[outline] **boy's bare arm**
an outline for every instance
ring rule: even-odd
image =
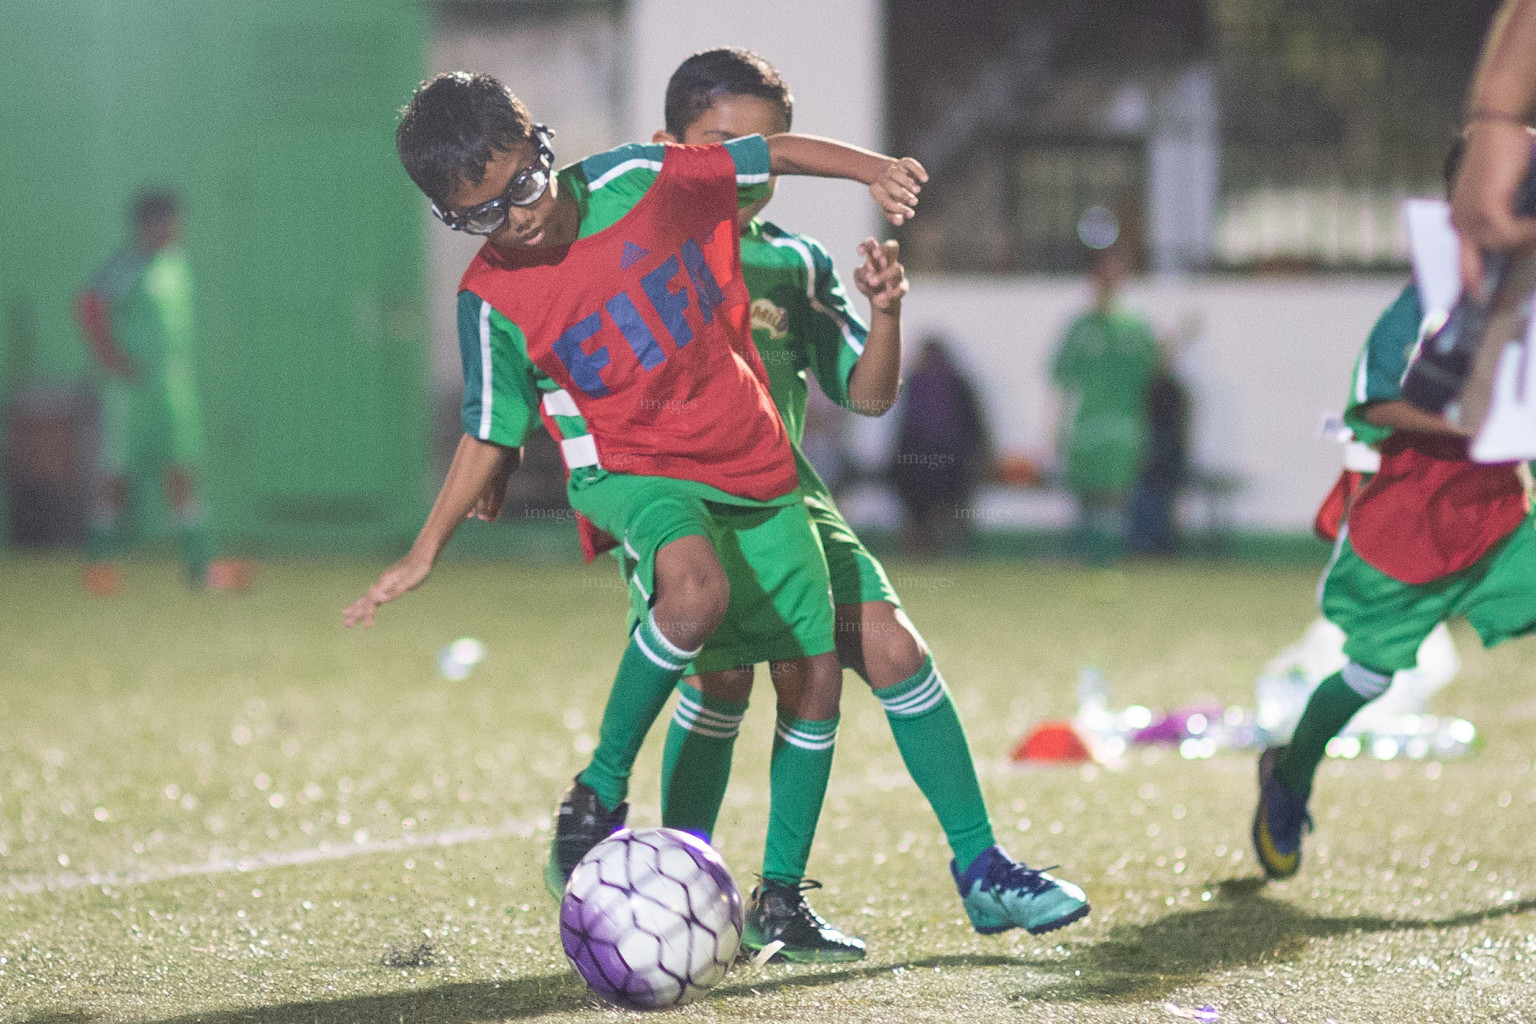
[[[843,178],[865,184],[889,221],[898,227],[912,218],[922,183],[928,181],[928,174],[919,162],[911,158],[896,159],[857,146],[815,136],[783,132],[767,138],[772,173],[778,175],[798,175]]]
[[[520,463],[521,449],[508,448],[464,435],[461,439],[444,483],[424,526],[406,556],[384,572],[373,586],[344,611],[346,626],[372,626],[375,611],[379,605],[394,600],[423,582],[439,555],[459,524],[476,509],[485,506],[488,489],[499,481],[504,490],[507,475]],[[495,510],[499,512],[500,502],[495,501]]]
[[[1452,424],[1440,416],[1422,411],[1403,400],[1391,400],[1373,403],[1363,410],[1362,415],[1365,420],[1374,425],[1402,431],[1464,437],[1471,436],[1470,432]]]
[[[881,416],[893,406],[899,393],[902,349],[901,304],[909,285],[899,258],[899,245],[894,239],[881,244],[871,238],[860,244],[859,251],[866,261],[854,271],[855,285],[870,301],[870,325],[863,352],[858,359],[848,381],[849,407],[860,415]]]
[[[1536,220],[1514,216],[1514,196],[1531,162],[1531,136],[1527,127],[1536,106],[1536,0],[1506,0],[1489,35],[1467,102],[1467,146],[1452,198],[1453,222],[1462,236],[1462,266],[1464,285],[1476,292],[1482,285],[1482,251],[1510,251],[1536,243]]]

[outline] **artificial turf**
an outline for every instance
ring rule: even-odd
[[[539,873],[554,799],[588,754],[622,640],[623,593],[609,565],[449,562],[366,633],[343,630],[339,611],[381,567],[364,561],[265,564],[248,596],[192,595],[169,562],[132,562],[120,597],[88,600],[67,557],[10,555],[0,568],[0,1021],[463,1022],[534,1018],[613,1019],[566,966]],[[1016,854],[1085,885],[1095,908],[1089,920],[1048,936],[975,936],[963,922],[941,833],[903,769],[878,706],[849,674],[836,764],[812,862],[818,910],[869,941],[867,962],[827,967],[738,966],[690,1019],[1168,1021],[1208,1004],[1226,1021],[1522,1020],[1536,1015],[1536,686],[1536,646],[1525,641],[1486,654],[1459,628],[1464,668],[1433,709],[1473,720],[1484,744],[1460,761],[1329,762],[1319,780],[1303,872],[1291,883],[1262,885],[1247,842],[1254,758],[1236,752],[1192,762],[1166,751],[1135,751],[1121,767],[1013,768],[1006,753],[1033,722],[1070,715],[1078,670],[1101,667],[1119,704],[1251,703],[1253,675],[1309,621],[1312,571],[1207,564],[1087,572],[1051,565],[895,563],[891,573],[949,680],[969,729],[1000,838]],[[760,859],[772,704],[765,691],[744,725],[718,843],[745,890]],[[483,640],[488,659],[461,683],[437,676],[435,652],[459,635]],[[632,822],[657,824],[658,727],[637,769]]]

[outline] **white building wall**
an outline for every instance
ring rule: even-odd
[[[873,0],[631,0],[626,18],[630,44],[629,137],[646,141],[662,125],[666,82],[677,65],[693,52],[718,46],[741,45],[760,53],[779,68],[795,96],[794,129],[881,149],[885,122],[883,76],[883,3]],[[845,275],[851,272],[856,244],[879,229],[876,207],[861,186],[843,182],[798,178],[783,180],[766,216],[788,229],[812,235],[824,243]]]
[[[1236,527],[1264,531],[1304,531],[1340,469],[1341,446],[1317,437],[1323,414],[1342,410],[1355,358],[1374,321],[1404,283],[1400,278],[1299,278],[1290,279],[1150,278],[1128,286],[1124,303],[1146,315],[1161,337],[1175,333],[1189,320],[1199,325],[1176,363],[1191,392],[1193,460],[1199,468],[1239,474],[1247,484],[1231,505]],[[1087,282],[1073,278],[969,278],[933,276],[915,279],[904,309],[909,355],[926,331],[946,334],[983,397],[998,449],[1051,462],[1054,401],[1049,370],[1052,353],[1067,324],[1090,302]],[[1021,527],[1061,525],[1068,505],[1015,492],[989,494],[988,522]],[[880,420],[852,419],[854,457],[871,467],[887,459],[898,410]],[[889,522],[895,506],[866,492],[848,501],[849,517]]]

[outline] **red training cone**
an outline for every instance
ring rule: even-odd
[[[1084,742],[1068,722],[1057,720],[1043,722],[1019,743],[1010,756],[1014,762],[1071,763],[1092,761],[1092,755]]]

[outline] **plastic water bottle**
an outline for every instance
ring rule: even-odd
[[[1109,687],[1101,671],[1092,665],[1080,669],[1076,692],[1077,704],[1077,723],[1092,732],[1106,732],[1112,724],[1109,709]]]
[[[1470,752],[1477,744],[1477,730],[1471,723],[1462,719],[1409,714],[1395,717],[1365,730],[1351,730],[1329,741],[1326,751],[1329,756],[1349,759],[1366,756],[1381,760],[1404,758],[1415,760],[1455,758]]]

